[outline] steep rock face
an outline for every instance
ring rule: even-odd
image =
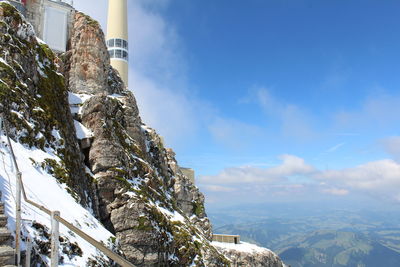
[[[98,212],[104,225],[117,236],[121,248],[127,259],[139,266],[188,266],[194,264],[198,266],[227,266],[228,262],[209,242],[211,235],[211,227],[204,211],[204,197],[181,173],[173,155],[166,150],[159,135],[152,129],[144,125],[141,121],[135,99],[132,93],[124,88],[118,75],[108,75],[114,72],[109,64],[109,60],[102,32],[97,23],[80,13],[76,13],[70,48],[65,59],[63,71],[68,78],[70,91],[77,97],[83,99],[75,116],[83,125],[92,131],[94,136],[86,153],[86,163],[95,177],[98,200]],[[79,66],[81,62],[85,62],[86,67]],[[94,77],[99,76],[98,82]]]
[[[204,203],[205,199],[203,194],[199,190],[180,170],[178,165],[175,159],[175,154],[172,149],[167,149],[167,153],[168,161],[170,167],[174,174],[175,178],[174,191],[177,202],[178,207],[182,210],[184,214],[188,216],[192,222],[201,229],[203,230],[204,235],[208,240],[212,241],[212,226],[205,212]]]
[[[118,77],[114,70],[109,66],[109,55],[104,40],[104,35],[97,21],[93,20],[89,17],[80,12],[76,12],[74,18],[69,48],[70,48],[66,54],[68,65],[64,68],[69,70],[64,73],[68,84],[68,89],[72,92],[76,92],[94,94],[106,92],[109,93],[117,93],[123,89],[122,81]]]
[[[46,159],[42,162],[35,162],[45,170],[52,173],[61,183],[65,183],[75,198],[85,206],[92,204],[93,196],[90,183],[91,179],[86,173],[82,155],[77,142],[72,117],[68,107],[67,94],[64,77],[57,71],[57,67],[54,62],[56,58],[52,51],[47,46],[36,39],[32,26],[24,21],[20,14],[10,5],[3,2],[0,6],[0,101],[4,114],[11,126],[11,133],[16,140],[31,147],[35,146],[44,150],[48,150],[60,157],[61,161],[57,162]]]

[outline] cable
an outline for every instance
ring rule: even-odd
[[[16,202],[15,195],[14,197],[14,193],[12,190],[10,174],[8,173],[4,157],[5,152],[0,151],[2,156],[2,161],[4,170],[6,175],[8,179],[8,182],[11,193],[12,198],[14,199],[14,203]],[[1,138],[3,134],[2,135],[3,127],[3,119],[4,118],[0,117],[0,137]],[[1,139],[0,140],[1,146],[5,151],[8,150],[6,146]]]

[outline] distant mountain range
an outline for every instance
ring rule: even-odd
[[[400,227],[398,214],[384,212],[362,211],[331,210],[324,212],[310,212],[304,211],[302,217],[300,212],[293,216],[289,216],[287,212],[270,213],[274,216],[260,215],[265,213],[261,211],[256,218],[242,217],[237,209],[225,210],[231,218],[234,223],[215,227],[215,233],[240,234],[242,240],[253,242],[273,250],[277,253],[286,264],[294,267],[400,267]],[[213,218],[220,216],[216,213],[210,216]]]

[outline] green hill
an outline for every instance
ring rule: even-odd
[[[400,264],[400,254],[375,241],[370,240],[365,236],[361,234],[357,234],[350,232],[330,231],[317,231],[308,235],[296,245],[291,246],[283,251],[279,255],[284,262],[292,267],[340,267],[344,266],[351,267],[398,267]]]

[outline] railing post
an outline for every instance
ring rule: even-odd
[[[13,162],[15,166],[16,170],[16,222],[15,245],[15,252],[16,250],[15,259],[15,264],[19,267],[20,265],[20,244],[21,238],[20,240],[21,230],[21,190],[22,184],[21,173],[19,170],[15,157],[11,143],[9,135],[9,132],[8,123],[2,112],[3,107],[0,103],[0,109],[1,113],[0,114],[2,120],[1,122],[5,125],[0,125],[0,126],[4,127],[5,132],[10,151],[13,157]]]
[[[15,264],[19,267],[20,266],[21,252],[20,246],[21,238],[21,174],[18,170],[16,177],[16,229],[15,242],[16,260]]]
[[[32,245],[31,240],[28,236],[26,243],[26,252],[25,263],[25,267],[31,267],[30,263],[31,257],[31,253]]]
[[[56,267],[58,266],[59,258],[59,254],[58,256],[59,250],[59,222],[58,222],[55,217],[60,216],[60,212],[58,211],[52,211],[51,214],[51,267]]]

